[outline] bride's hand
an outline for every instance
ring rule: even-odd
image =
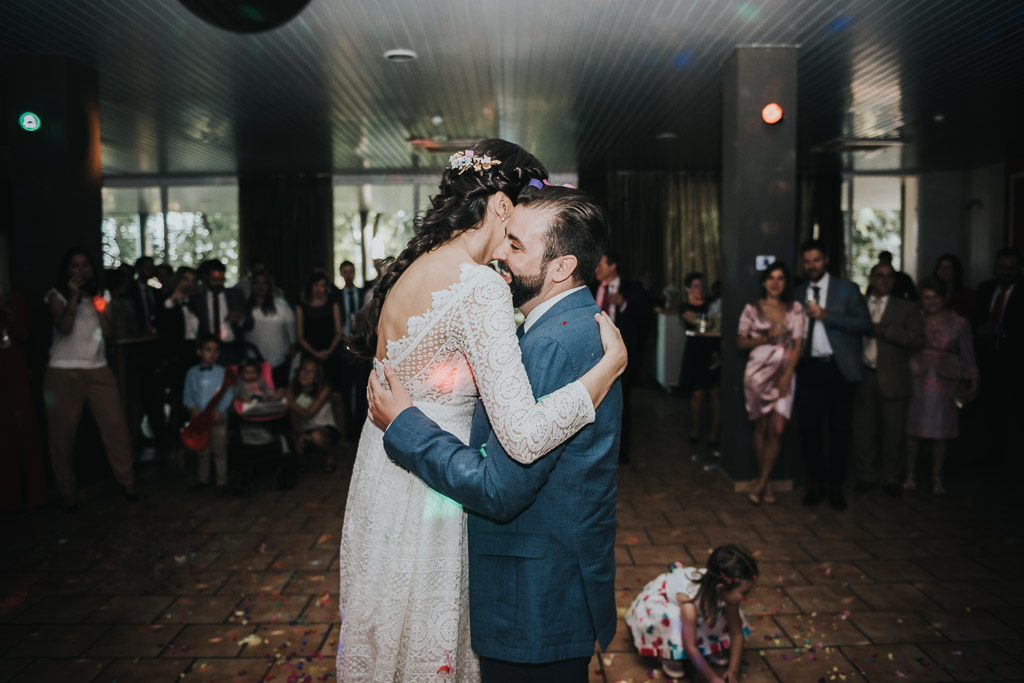
[[[400,381],[392,366],[386,364],[382,367],[390,388],[385,388],[380,381],[376,371],[371,372],[367,389],[368,408],[368,415],[375,426],[384,431],[399,414],[413,405],[411,397]]]
[[[620,331],[615,324],[604,311],[594,316],[599,325],[602,344],[604,351],[604,356],[601,362],[608,363],[615,377],[620,376],[625,370],[628,360],[627,352]]]

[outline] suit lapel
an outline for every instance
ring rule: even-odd
[[[556,303],[552,308],[547,311],[535,322],[531,325],[530,329],[521,339],[528,335],[535,330],[550,323],[561,316],[567,311],[583,307],[596,305],[593,296],[587,288],[583,288],[565,297]]]

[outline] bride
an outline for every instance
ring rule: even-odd
[[[481,397],[495,433],[510,456],[526,464],[538,459],[594,420],[594,410],[625,366],[625,349],[612,323],[601,320],[605,357],[581,379],[536,402],[520,357],[509,287],[487,264],[504,238],[506,224],[520,191],[533,179],[545,180],[547,172],[540,162],[517,144],[490,138],[452,156],[430,208],[418,221],[415,237],[381,277],[372,299],[357,316],[351,347],[357,353],[390,363],[420,409],[443,428],[467,442],[476,400]],[[470,646],[467,573],[466,518],[460,505],[428,488],[421,480],[391,462],[383,450],[382,432],[367,420],[360,439],[348,495],[341,542],[339,599],[342,621],[337,658],[337,680],[351,682],[434,681],[447,672],[456,681],[479,681],[479,666]]]

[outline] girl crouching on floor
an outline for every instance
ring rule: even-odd
[[[688,568],[679,563],[646,585],[629,609],[626,621],[631,630],[634,644],[641,655],[661,658],[663,671],[668,679],[684,678],[683,662],[688,660],[700,676],[709,683],[735,683],[739,678],[744,639],[751,632],[740,610],[740,605],[753,586],[758,574],[757,562],[746,550],[734,545],[724,545],[715,549],[709,557],[706,569]],[[708,662],[717,666],[728,666],[725,675],[719,679]],[[729,650],[728,660],[723,654]]]

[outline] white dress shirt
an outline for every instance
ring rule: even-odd
[[[877,365],[877,341],[873,334],[865,338],[863,350],[863,363],[870,368],[875,369]],[[875,324],[879,323],[885,311],[889,298],[889,294],[882,297],[870,296],[868,303],[872,321]]]
[[[569,290],[565,291],[546,300],[533,309],[526,318],[523,324],[524,328],[524,333],[528,331],[532,325],[560,300],[573,293],[585,288],[583,285]]]
[[[833,350],[827,336],[823,321],[816,320],[814,326],[813,337],[811,341],[811,357],[827,357],[833,355]],[[827,271],[818,282],[808,282],[808,292],[813,293],[812,287],[819,287],[818,299],[818,303],[823,309],[827,300],[828,290],[830,279],[830,275]],[[806,323],[810,325],[810,318],[806,316],[807,318]]]

